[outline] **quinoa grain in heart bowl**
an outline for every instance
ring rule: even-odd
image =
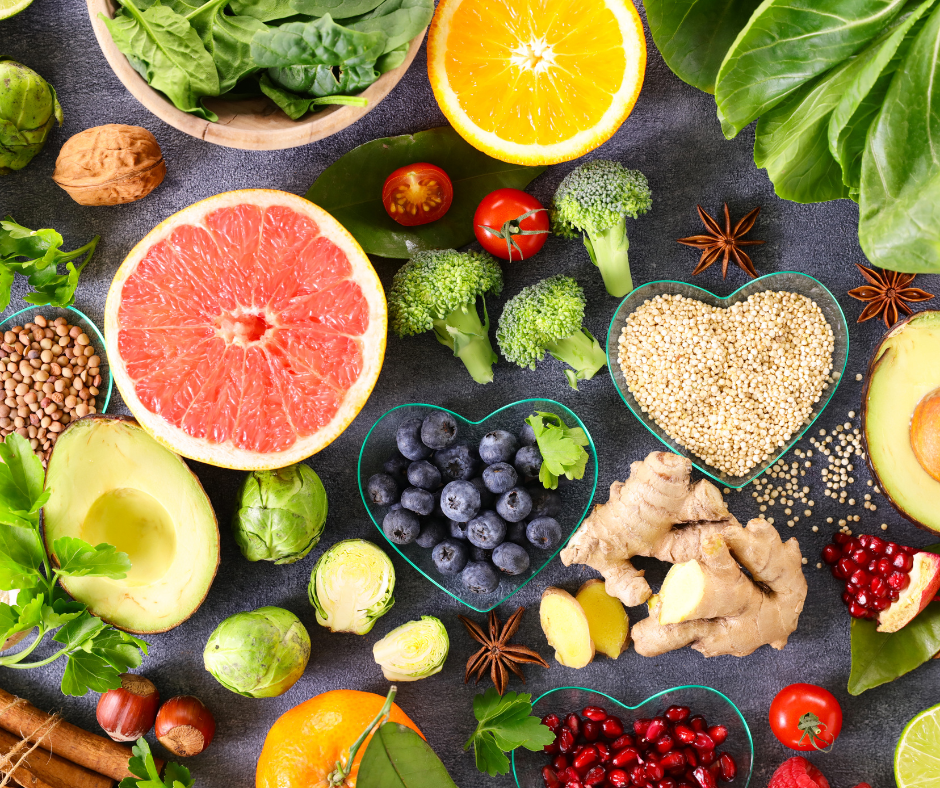
[[[667,294],[647,300],[627,317],[619,339],[618,358],[626,383],[639,405],[667,434],[714,467],[731,476],[744,476],[799,430],[826,388],[833,365],[834,334],[817,303],[798,293],[770,290],[754,294],[727,308],[718,308],[693,298]]]

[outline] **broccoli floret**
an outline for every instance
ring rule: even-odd
[[[582,325],[586,300],[582,289],[574,279],[561,275],[556,275],[525,288],[506,303],[499,321],[497,338],[500,349],[506,359],[523,367],[534,369],[537,361],[543,358],[546,351],[573,369],[564,370],[570,386],[577,389],[577,380],[590,379],[607,363],[605,351],[598,342]]]
[[[638,171],[627,169],[615,161],[599,160],[587,163],[575,169],[562,180],[554,196],[551,214],[552,229],[555,234],[567,238],[576,238],[579,232],[583,233],[583,241],[592,261],[600,269],[608,294],[621,298],[633,289],[628,256],[629,241],[626,232],[626,217],[636,218],[650,209],[652,202],[650,188],[646,177]]]
[[[432,330],[440,343],[448,347],[461,359],[476,383],[490,383],[493,378],[492,368],[497,359],[488,335],[489,323],[484,296],[487,292],[499,295],[503,284],[501,268],[493,256],[482,252],[460,252],[449,250],[419,252],[395,274],[388,298],[391,327],[400,336],[412,335]],[[478,298],[482,301],[483,321],[479,316],[476,304]]]

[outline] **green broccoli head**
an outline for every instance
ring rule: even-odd
[[[555,234],[567,238],[576,238],[581,232],[600,233],[622,221],[625,216],[636,218],[650,209],[652,202],[651,193],[647,178],[639,171],[627,169],[617,162],[606,160],[599,160],[586,163],[569,173],[561,182],[554,197],[551,213],[552,229]]]
[[[503,284],[502,271],[495,258],[484,252],[459,252],[453,249],[419,252],[395,273],[388,299],[391,327],[400,336],[412,335],[435,329],[435,321],[445,320],[453,311],[475,309],[476,298],[487,293],[500,294]]]

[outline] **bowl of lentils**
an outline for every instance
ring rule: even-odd
[[[813,277],[797,272],[780,272],[757,278],[725,298],[684,282],[658,281],[639,286],[622,301],[612,319],[606,343],[610,374],[623,401],[644,426],[674,452],[689,458],[697,469],[729,488],[741,488],[763,474],[801,438],[823,411],[837,389],[847,362],[849,345],[848,326],[840,306],[830,291]]]
[[[27,439],[34,451],[45,463],[58,436],[70,422],[88,415],[105,412],[110,401],[113,382],[106,355],[104,338],[93,322],[76,308],[29,307],[10,315],[0,325],[0,375],[5,395],[0,404],[0,441],[15,431]]]

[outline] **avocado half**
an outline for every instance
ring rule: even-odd
[[[872,356],[862,395],[863,432],[869,466],[880,489],[900,514],[922,528],[940,533],[940,481],[932,476],[919,461],[912,444],[912,419],[919,406],[940,389],[940,310],[927,310],[913,314],[897,324],[886,334]],[[940,439],[940,422],[935,422],[936,434]]]
[[[64,536],[78,537],[94,545],[105,542],[128,554],[132,566],[126,578],[118,580],[96,577],[68,577],[60,582],[67,592],[100,618],[127,632],[146,634],[170,630],[189,618],[202,604],[215,577],[219,562],[219,532],[215,514],[202,485],[180,456],[158,443],[131,418],[94,415],[72,422],[56,441],[48,462],[45,483],[52,493],[42,512],[46,547],[54,561],[53,541]]]

